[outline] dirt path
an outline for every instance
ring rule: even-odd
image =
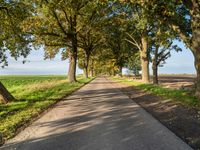
[[[104,78],[98,78],[93,81],[59,103],[56,107],[49,112],[23,131],[13,139],[7,142],[1,150],[17,149],[22,150],[53,150],[57,149],[62,150],[137,150],[190,150],[191,148],[173,133],[160,123],[138,105],[121,92],[119,88],[117,88],[115,84],[112,84]]]

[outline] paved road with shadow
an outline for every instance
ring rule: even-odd
[[[122,93],[117,88],[114,83],[102,77],[101,78],[97,78],[79,90],[56,105],[55,108],[44,115],[20,133],[14,138],[6,143],[0,150],[52,150],[190,150],[191,148],[179,138],[134,102]]]

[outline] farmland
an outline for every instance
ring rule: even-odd
[[[192,74],[179,74],[181,75],[177,74],[163,74],[163,75],[158,76],[159,84],[167,88],[178,89],[183,89],[192,90],[194,84],[195,78],[196,76]],[[141,82],[143,81],[139,78],[135,79],[134,77],[129,76],[127,77],[135,80],[136,81]],[[152,77],[151,75],[151,79],[152,81]]]
[[[133,77],[126,77],[122,78],[114,77],[112,79],[119,82],[127,84],[131,86],[137,87],[138,89],[146,91],[156,95],[171,99],[181,102],[188,105],[197,106],[199,107],[200,105],[199,101],[193,94],[193,88],[195,77],[192,75],[163,75],[159,76],[159,85],[149,84],[145,84],[139,79],[133,79]]]
[[[162,85],[168,88],[181,89],[186,89],[191,90],[193,86],[195,78],[195,75],[161,75],[160,77],[159,75],[159,80],[161,84]]]
[[[5,140],[14,136],[18,128],[29,122],[30,120],[39,115],[42,111],[46,109],[51,105],[55,103],[62,98],[67,95],[71,93],[83,85],[91,80],[93,78],[85,79],[81,76],[78,76],[78,82],[74,83],[68,83],[66,76],[0,76],[0,80],[11,93],[14,96],[16,100],[8,103],[9,104],[0,104],[0,132],[3,133]]]

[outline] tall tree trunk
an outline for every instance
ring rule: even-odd
[[[122,77],[122,66],[119,66],[119,76]]]
[[[194,64],[195,62],[196,73],[197,77],[196,75],[195,86],[195,94],[199,99],[200,97],[200,30],[196,29],[197,30],[193,31],[193,35],[192,48],[195,60],[195,61]]]
[[[142,80],[144,83],[148,83],[150,82],[149,73],[149,66],[148,51],[148,45],[147,38],[145,34],[144,33],[141,39],[142,47],[142,48],[140,52],[141,65],[142,71]]]
[[[0,81],[0,101],[2,101],[4,103],[9,103],[7,102],[11,101],[15,99],[4,86]]]
[[[2,133],[0,131],[0,145],[1,147],[4,143],[4,141]]]
[[[94,63],[92,59],[91,59],[90,63],[91,61],[90,70],[90,76],[93,77],[94,75]]]
[[[76,79],[76,71],[77,57],[77,40],[76,35],[72,40],[72,49],[69,53],[69,58],[70,62],[68,74],[68,79],[70,83],[78,81]]]
[[[199,21],[200,23],[200,18],[199,13],[200,15],[200,10],[199,8],[200,2],[195,0],[192,0],[193,5],[191,9],[192,21],[192,43],[191,48],[193,52],[195,60],[195,66],[197,75],[195,83],[195,94],[199,99],[200,97],[200,29],[199,31],[200,27]]]
[[[114,72],[112,68],[110,71],[111,76],[114,76]]]
[[[158,60],[158,51],[159,47],[156,47],[153,60],[152,59],[152,63],[153,77],[153,84],[158,84],[158,62],[157,64]]]
[[[68,79],[70,83],[78,81],[76,79],[76,73],[77,57],[78,57],[77,50],[78,43],[77,38],[77,33],[76,29],[77,25],[77,18],[76,14],[72,17],[71,15],[70,19],[70,23],[71,29],[70,29],[72,33],[71,38],[72,47],[70,53],[69,51],[69,56],[70,62],[68,74]]]
[[[88,69],[86,69],[89,67],[84,68],[84,74],[85,78],[88,78],[89,77],[88,73]]]
[[[89,54],[85,54],[85,58],[84,67],[84,74],[85,78],[88,78],[88,73],[89,59],[90,55]]]
[[[194,52],[195,62],[196,73],[197,77],[196,75],[195,86],[195,94],[199,99],[200,97],[200,53],[198,52]]]
[[[147,31],[148,30],[144,29],[142,35],[141,40],[142,48],[141,46],[140,57],[141,61],[142,75],[142,81],[145,83],[149,83],[150,81],[149,70],[149,66],[148,51],[148,46],[147,35]],[[145,6],[145,0],[140,0],[140,1],[142,8],[142,14],[145,13],[144,4]],[[146,26],[145,28],[147,28],[147,23]]]
[[[90,71],[90,76],[93,77],[94,77],[94,70],[92,68]]]
[[[153,76],[153,84],[158,84],[158,69],[157,65],[153,64],[152,63]]]
[[[76,65],[77,57],[73,55],[71,55],[70,58],[70,62],[68,74],[68,79],[70,83],[75,82],[76,82]]]

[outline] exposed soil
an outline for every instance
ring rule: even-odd
[[[164,86],[168,88],[181,89],[192,89],[194,83],[195,77],[195,76],[190,75],[186,75],[184,76],[159,76],[159,83]]]
[[[134,87],[127,85],[119,83],[113,82],[113,84],[117,84],[115,86],[119,88],[126,94],[153,116],[178,136],[184,140],[186,142],[192,147],[197,150],[200,150],[200,109],[194,108],[190,107],[175,101],[161,97],[139,90]]]
[[[195,75],[161,75],[157,78],[159,79],[159,84],[160,84],[165,87],[167,88],[180,89],[186,89],[191,90],[193,87],[195,79]],[[133,78],[133,79],[138,81],[141,82],[141,78],[136,78],[129,76],[129,78]],[[151,76],[151,80],[152,82],[152,78]]]

